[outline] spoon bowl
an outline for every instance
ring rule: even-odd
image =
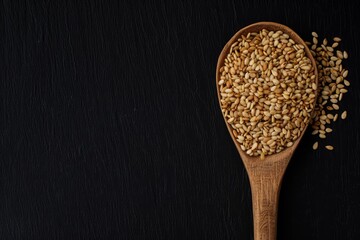
[[[243,151],[232,133],[232,128],[227,122],[224,115],[225,123],[233,140],[247,171],[249,178],[251,187],[253,212],[254,230],[254,240],[276,240],[277,219],[278,201],[281,184],[286,168],[306,129],[305,127],[300,136],[291,146],[278,153],[266,156],[264,160],[257,156],[250,156]],[[315,61],[310,51],[303,40],[292,30],[288,27],[284,25],[272,22],[259,22],[241,29],[232,37],[224,47],[218,59],[216,73],[216,84],[219,102],[221,107],[221,97],[218,83],[220,79],[220,69],[223,65],[226,57],[230,50],[232,44],[243,35],[254,32],[258,32],[264,29],[271,31],[281,31],[285,33],[298,44],[302,44],[307,57],[311,60],[312,65],[314,68],[315,82],[318,86],[318,74]]]

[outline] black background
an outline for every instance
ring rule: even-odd
[[[288,25],[306,40],[311,39],[311,31],[319,32],[320,38],[339,36],[343,39],[341,47],[349,52],[349,60],[343,64],[349,71],[350,90],[341,103],[341,109],[348,110],[348,120],[333,123],[334,132],[324,141],[320,141],[321,150],[314,152],[311,147],[316,138],[307,133],[294,156],[284,179],[279,206],[278,239],[360,239],[360,196],[359,125],[360,120],[359,71],[359,5],[340,1],[207,1],[113,1],[85,1],[5,0],[0,2],[0,73],[0,239],[253,239],[250,187],[246,172],[225,126],[217,101],[215,82],[215,69],[218,55],[231,36],[242,27],[258,21],[274,21]],[[322,150],[325,144],[335,145],[335,151]]]

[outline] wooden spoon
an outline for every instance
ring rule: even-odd
[[[224,117],[225,122],[232,138],[248,173],[251,187],[252,195],[254,230],[254,240],[276,240],[278,202],[281,183],[287,166],[306,129],[304,129],[300,137],[296,140],[292,146],[287,148],[279,153],[267,156],[262,160],[258,157],[251,157],[241,150],[240,146],[233,135],[231,126],[229,125]],[[224,65],[224,60],[229,52],[231,46],[242,35],[246,35],[250,32],[258,32],[263,29],[271,31],[276,31],[280,30],[288,35],[297,43],[302,44],[305,48],[306,56],[310,59],[315,70],[316,79],[315,77],[316,84],[318,84],[318,74],[315,61],[310,51],[302,39],[292,30],[286,26],[277,23],[269,22],[260,22],[248,26],[242,29],[235,34],[224,47],[218,59],[216,74],[217,83],[219,82],[220,74],[220,67]],[[219,103],[221,98],[218,84],[216,83]]]

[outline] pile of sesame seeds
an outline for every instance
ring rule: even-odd
[[[219,84],[221,110],[223,114],[242,150],[250,156],[260,156],[263,160],[265,156],[280,152],[287,147],[291,147],[300,136],[310,120],[316,101],[316,93],[317,89],[315,71],[310,60],[307,56],[303,45],[296,43],[287,34],[280,31],[271,31],[263,30],[242,36],[233,44],[220,70]]]
[[[350,86],[350,82],[347,80],[348,72],[342,65],[344,60],[348,58],[348,53],[345,51],[336,50],[342,40],[338,37],[334,37],[331,45],[325,37],[322,41],[320,41],[316,32],[312,32],[312,42],[305,42],[311,50],[311,52],[315,59],[318,71],[318,93],[315,108],[310,123],[313,130],[312,134],[317,136],[321,139],[325,139],[327,135],[331,133],[333,130],[330,126],[332,122],[336,122],[339,118],[346,119],[347,115],[347,111],[340,111],[340,102],[348,91],[346,88]],[[319,145],[317,140],[313,145],[314,150],[318,149]],[[330,145],[325,145],[325,149],[332,150],[335,148]]]

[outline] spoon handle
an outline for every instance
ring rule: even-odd
[[[289,158],[284,161],[270,162],[258,164],[250,165],[248,169],[248,172],[250,180],[252,196],[254,231],[254,240],[276,240],[277,224],[278,201],[282,178],[286,169]]]
[[[276,240],[277,224],[278,199],[279,197],[279,185],[269,178],[261,178],[260,182],[257,182],[251,186],[252,196],[253,213],[254,229],[254,240]]]

